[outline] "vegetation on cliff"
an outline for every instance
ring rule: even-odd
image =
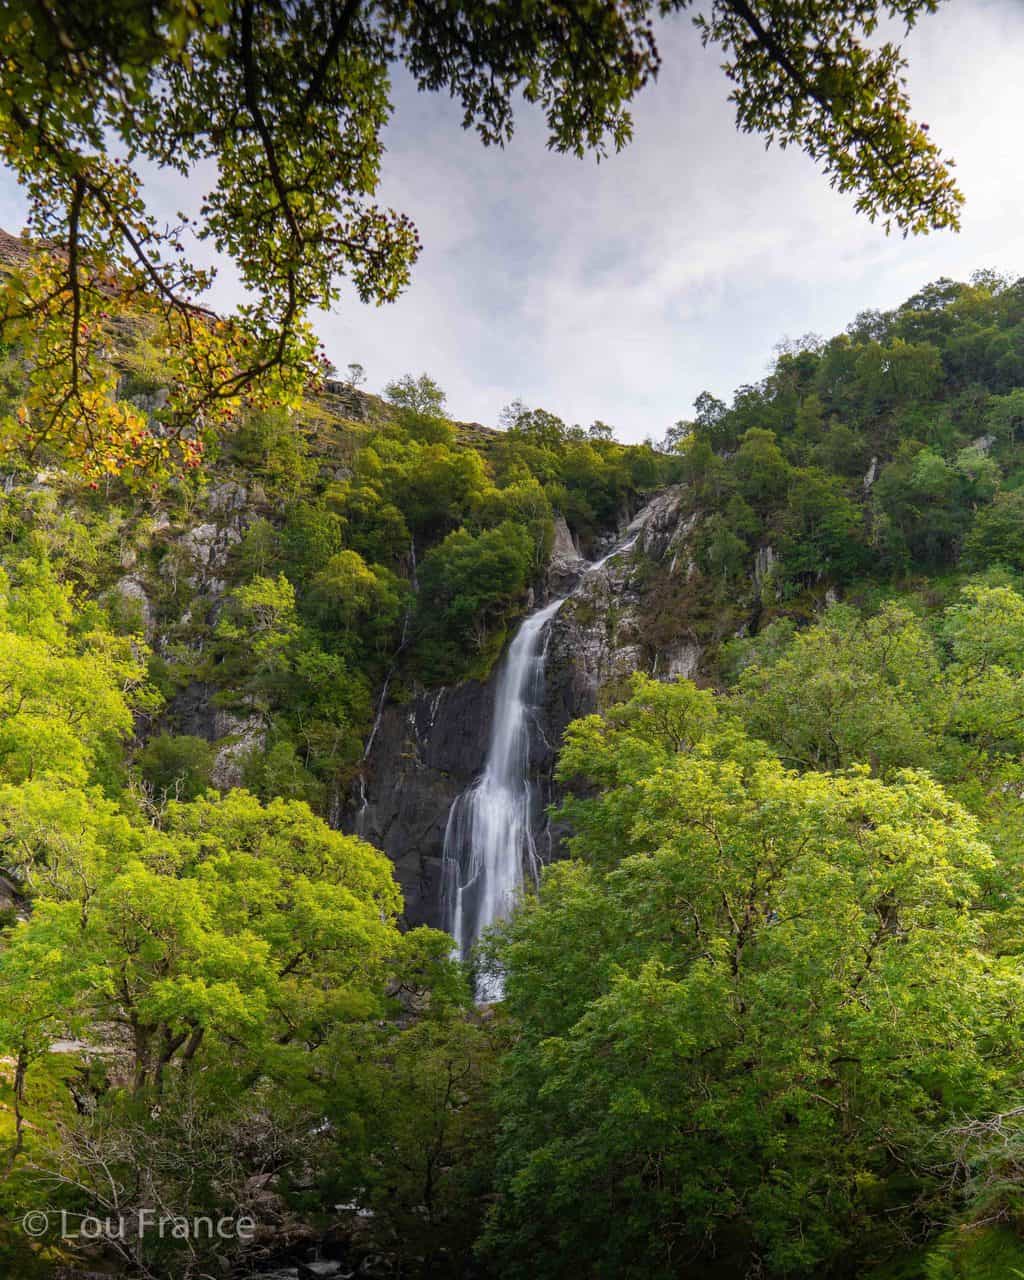
[[[743,575],[757,546],[772,546],[777,562],[771,587],[783,601],[821,580],[844,587],[860,578],[897,579],[914,572],[940,574],[963,561],[980,569],[993,562],[1024,569],[1018,522],[1024,462],[1024,285],[979,271],[969,284],[940,279],[890,313],[861,313],[846,332],[827,341],[813,336],[787,344],[764,382],[738,390],[730,407],[706,393],[698,399],[696,420],[676,426],[671,441],[682,455],[693,504],[708,514],[699,551],[701,567],[722,583]]]
[[[338,385],[299,415],[253,409],[199,474],[139,495],[113,476],[96,488],[67,472],[12,472],[3,495],[0,734],[2,889],[3,1206],[86,1213],[161,1203],[180,1214],[257,1211],[267,1234],[254,1246],[128,1241],[120,1263],[152,1277],[188,1277],[327,1230],[353,1248],[450,1274],[769,1276],[1000,1277],[1019,1267],[1020,952],[1024,693],[1022,286],[979,275],[970,285],[938,282],[889,315],[860,317],[845,336],[790,345],[765,381],[724,406],[707,395],[660,447],[618,445],[605,424],[572,428],[544,410],[510,405],[501,433],[449,422],[439,388],[425,375],[393,383],[388,404]],[[487,945],[508,981],[505,1006],[480,1014],[443,933],[399,930],[400,898],[384,856],[324,822],[358,766],[380,697],[487,672],[547,565],[556,518],[589,550],[649,493],[676,484],[681,542],[671,568],[634,555],[651,627],[707,620],[706,688],[637,676],[624,699],[571,727],[560,760],[569,858],[547,871],[540,892]],[[2,1244],[19,1275],[58,1256],[10,1233]],[[154,388],[125,377],[121,393],[144,406]],[[691,603],[665,605],[668,575]]]

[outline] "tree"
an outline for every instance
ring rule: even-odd
[[[426,554],[421,565],[417,617],[417,625],[421,635],[421,657],[431,678],[448,678],[463,672],[474,654],[497,657],[490,643],[496,634],[501,639],[504,620],[524,595],[534,555],[534,541],[526,527],[507,519],[497,526],[474,535],[463,529],[453,532]]]
[[[542,408],[530,409],[518,400],[504,406],[500,418],[501,424],[511,437],[540,447],[557,450],[565,444],[569,430],[563,420],[556,415]]]
[[[30,559],[18,566],[19,582],[14,586],[0,569],[0,780],[16,782],[43,775],[76,785],[100,781],[112,787],[119,775],[121,746],[131,732],[133,707],[154,709],[160,699],[146,687],[143,653],[130,639],[96,631],[76,635],[72,629],[71,591],[57,582],[47,565]]]
[[[992,396],[990,403],[986,426],[996,437],[1011,440],[1016,439],[1024,425],[1024,388],[1017,388],[1006,395]]]
[[[908,765],[928,769],[980,820],[983,835],[999,859],[998,868],[984,882],[985,896],[994,904],[1017,892],[1022,844],[1021,752],[1024,747],[1024,598],[1009,586],[972,582],[931,626],[898,602],[888,602],[876,616],[861,617],[848,606],[833,606],[817,624],[797,633],[789,621],[774,623],[752,639],[732,642],[728,652],[737,683],[728,703],[750,732],[773,746],[786,762],[805,768],[842,768],[866,762],[883,778]],[[1000,944],[1016,952],[1016,928]]]
[[[929,448],[923,448],[911,457],[901,456],[883,469],[874,487],[872,496],[878,510],[890,523],[897,536],[897,546],[902,544],[914,560],[932,565],[951,561],[970,512],[960,500],[957,472],[940,454]]]
[[[385,389],[386,398],[398,409],[398,415],[404,429],[412,438],[429,444],[438,443],[450,444],[454,437],[454,429],[444,414],[446,395],[434,379],[424,373],[417,377],[407,375],[388,384]]]
[[[782,520],[780,551],[786,572],[793,576],[814,579],[826,574],[838,582],[854,576],[865,566],[867,559],[863,536],[863,523],[861,510],[843,494],[834,479],[816,469],[795,469],[791,474],[787,505]]]
[[[882,770],[900,766],[931,764],[938,752],[936,715],[932,710],[933,701],[940,702],[938,654],[933,640],[909,610],[889,603],[877,617],[864,619],[848,606],[834,605],[814,627],[798,632],[780,654],[772,627],[747,645],[751,661],[740,674],[732,704],[751,733],[775,744],[787,763],[803,768],[840,768],[867,762]]]
[[[418,377],[408,374],[387,384],[385,394],[390,402],[400,408],[406,409],[417,415],[432,417],[443,417],[446,395],[434,379],[424,373]]]
[[[166,464],[199,465],[205,434],[224,428],[244,396],[282,397],[294,405],[316,357],[305,315],[338,301],[346,279],[363,301],[390,302],[405,286],[421,245],[410,218],[375,204],[392,67],[405,66],[421,90],[450,93],[463,107],[463,123],[489,145],[509,140],[520,93],[544,110],[552,148],[577,155],[622,148],[632,135],[629,103],[657,73],[660,57],[652,19],[664,10],[645,0],[524,9],[514,3],[422,6],[399,0],[307,0],[283,9],[275,0],[206,0],[192,7],[128,0],[98,10],[66,1],[32,0],[0,30],[0,55],[8,71],[0,131],[3,158],[31,199],[32,263],[12,271],[3,291],[4,340],[20,345],[30,360],[30,381],[12,437],[35,452],[55,446],[93,474]],[[723,49],[739,128],[806,149],[840,190],[856,192],[858,209],[906,232],[956,225],[961,198],[938,148],[909,116],[898,46],[869,44],[882,7],[878,2],[781,6],[760,0],[711,0],[696,21],[702,40]],[[211,275],[192,266],[180,228],[162,228],[147,207],[136,163],[168,167],[191,179],[206,165],[217,175],[202,204],[196,232],[232,260],[250,299],[231,317],[216,319],[199,301]],[[130,315],[141,316],[147,339],[163,356],[170,395],[152,422],[135,407],[115,404],[107,335]],[[908,26],[936,0],[900,0],[891,8]],[[685,11],[688,0],[672,0],[668,10]]]
[[[641,678],[628,702],[570,728],[572,767],[581,788],[570,812],[574,860],[549,867],[538,895],[504,925],[493,945],[506,973],[506,1004],[514,1032],[499,1091],[498,1192],[484,1241],[499,1276],[660,1275],[690,1274],[820,1276],[837,1260],[901,1253],[905,1229],[925,1205],[940,1213],[949,1188],[942,1167],[956,1147],[948,1128],[962,1109],[988,1105],[1019,1081],[1018,1032],[998,1022],[1024,995],[1017,967],[981,952],[981,925],[969,907],[992,860],[971,817],[924,774],[902,773],[883,784],[860,769],[837,775],[788,772],[764,747],[709,718],[687,682],[658,690]]]
[[[697,545],[697,558],[702,571],[710,577],[717,580],[720,588],[724,588],[738,577],[750,560],[750,551],[748,545],[733,529],[726,518],[716,513],[706,519],[701,529]]]
[[[75,808],[36,807],[35,850],[25,873],[45,891],[37,897],[31,921],[17,929],[0,956],[4,976],[22,972],[19,957],[47,942],[64,972],[75,976],[76,992],[64,1009],[69,1022],[117,1023],[131,1036],[133,1091],[159,1089],[170,1067],[195,1061],[201,1048],[216,1061],[231,1061],[259,1074],[287,1069],[288,1058],[323,1039],[333,1025],[369,1008],[382,993],[390,954],[399,946],[396,922],[400,899],[387,857],[362,842],[332,831],[302,803],[277,800],[265,807],[243,791],[224,798],[168,804],[162,832],[121,830],[116,852],[99,840],[80,856],[75,874],[54,882],[40,858],[81,841]],[[99,814],[105,830],[118,829],[112,812]]]
[[[215,634],[218,645],[232,674],[246,672],[245,685],[253,691],[280,684],[291,669],[292,653],[300,628],[296,607],[294,586],[282,573],[275,579],[258,577],[231,593],[224,613],[218,622]]]
[[[751,427],[744,434],[732,465],[741,495],[756,509],[765,511],[780,503],[788,484],[790,469],[778,445],[775,432]]]
[[[673,453],[681,451],[693,431],[694,425],[690,420],[680,419],[668,427],[664,436],[657,446],[658,450],[665,453]]]
[[[333,1046],[333,1083],[327,1094],[336,1108],[330,1114],[340,1130],[335,1148],[340,1198],[373,1210],[375,1230],[397,1241],[400,1252],[414,1258],[428,1256],[460,1275],[477,1238],[489,1195],[493,1140],[496,1127],[491,1095],[500,1041],[493,1026],[472,1019],[464,1005],[445,1006],[434,991],[430,1004],[405,1024],[366,1024],[357,1035],[346,1029]]]
[[[993,503],[979,512],[965,539],[964,556],[966,563],[972,568],[983,569],[996,564],[1003,564],[1015,569],[1024,569],[1024,492],[1018,490],[999,494]]]
[[[170,798],[187,801],[196,798],[209,786],[215,755],[212,746],[203,739],[190,735],[174,735],[163,733],[151,739],[139,754],[136,762],[144,779],[149,785],[159,802]]]
[[[722,443],[722,423],[728,411],[724,403],[709,392],[703,391],[697,397],[694,403],[695,414],[694,423],[704,441],[717,449]]]
[[[386,648],[406,606],[407,585],[389,570],[379,565],[368,565],[356,551],[346,549],[333,556],[311,584],[310,607],[322,627],[339,629],[345,647],[358,653],[360,644],[370,642],[377,651]]]

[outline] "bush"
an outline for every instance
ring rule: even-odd
[[[157,797],[190,801],[202,795],[209,786],[215,755],[213,747],[206,740],[190,735],[172,735],[164,733],[150,740],[138,756],[137,763],[141,775]]]

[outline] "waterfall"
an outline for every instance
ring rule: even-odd
[[[503,660],[496,687],[493,723],[484,770],[478,779],[457,798],[450,809],[444,837],[442,899],[445,926],[454,938],[457,957],[467,959],[483,931],[510,912],[528,879],[538,881],[540,865],[533,834],[533,787],[530,772],[531,727],[542,697],[547,643],[547,626],[564,602],[561,597],[524,619]],[[633,549],[642,531],[627,532],[626,539],[583,570],[581,581],[603,568],[612,559]],[[501,974],[484,974],[477,978],[476,996],[482,1002],[500,999],[504,991]]]
[[[625,542],[612,548],[611,550],[598,560],[589,564],[585,569],[584,577],[599,570],[613,558],[631,550],[636,544],[640,535],[636,533]]]
[[[536,880],[539,869],[532,829],[533,793],[529,770],[531,724],[542,695],[546,647],[546,627],[564,601],[560,598],[525,619],[514,637],[501,669],[495,695],[493,724],[484,771],[478,780],[457,798],[450,811],[444,841],[444,900],[446,928],[454,935],[458,956],[466,958],[483,930],[508,913],[522,889],[527,875]],[[483,1002],[502,998],[501,975],[483,975],[478,981],[476,995]]]

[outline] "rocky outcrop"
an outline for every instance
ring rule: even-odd
[[[189,529],[178,539],[178,547],[188,560],[186,579],[190,586],[209,595],[216,595],[223,591],[224,583],[221,577],[231,550],[242,538],[242,530],[237,522],[221,524],[206,521]]]
[[[121,578],[115,585],[113,589],[119,603],[119,611],[132,628],[141,632],[147,641],[151,641],[155,634],[154,611],[145,584],[137,574],[128,574]]]
[[[224,790],[243,785],[245,764],[249,756],[266,748],[267,726],[265,718],[258,712],[219,706],[214,699],[215,687],[195,680],[179,692],[171,704],[169,719],[174,732],[202,738],[213,744],[216,749],[210,782],[216,787]]]
[[[267,727],[263,716],[256,714],[243,715],[224,709],[212,708],[212,740],[218,745],[211,773],[212,786],[225,790],[243,785],[246,761],[255,753],[263,751],[266,747]]]
[[[536,838],[542,857],[558,856],[560,832],[547,825],[544,808],[559,797],[552,773],[565,728],[572,720],[595,709],[603,692],[622,687],[633,671],[642,670],[662,678],[699,676],[705,648],[687,610],[687,584],[695,572],[692,543],[698,520],[686,510],[683,491],[677,487],[658,494],[618,533],[597,563],[584,562],[564,522],[556,525],[553,553],[544,584],[547,599],[566,596],[548,631],[543,705],[532,734],[530,772],[538,794]],[[441,871],[445,830],[453,802],[479,775],[488,750],[493,713],[495,679],[485,684],[474,682],[418,695],[404,704],[384,707],[344,825],[389,853],[405,897],[407,923],[441,925]]]
[[[380,718],[369,757],[353,798],[355,807],[342,824],[388,853],[393,860],[405,900],[406,923],[440,925],[441,861],[447,817],[455,798],[475,780],[487,750],[493,711],[493,686],[472,681],[454,687],[421,694],[405,704],[385,706]]]
[[[577,583],[587,563],[569,529],[564,517],[560,515],[555,518],[552,549],[546,575],[546,583],[549,594],[555,597],[567,594]]]

